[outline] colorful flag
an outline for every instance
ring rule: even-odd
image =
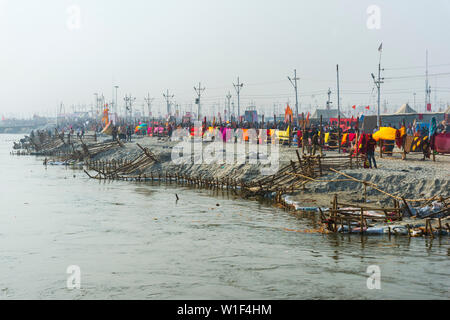
[[[370,106],[366,106],[365,109],[370,110]]]
[[[292,110],[289,106],[288,104],[287,107],[285,110],[285,121],[286,123],[290,121],[291,119],[292,121],[293,114]]]

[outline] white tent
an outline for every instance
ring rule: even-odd
[[[418,113],[413,109],[407,104],[404,104],[394,113],[397,114],[411,114]]]

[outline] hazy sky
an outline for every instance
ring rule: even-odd
[[[54,113],[61,100],[69,110],[71,105],[94,104],[94,92],[103,93],[107,100],[111,100],[114,84],[119,86],[118,95],[122,106],[125,93],[137,98],[135,106],[140,108],[148,91],[154,99],[154,110],[165,108],[162,94],[167,89],[175,96],[173,100],[184,108],[193,103],[195,96],[194,87],[200,80],[206,88],[203,97],[203,109],[212,110],[214,104],[220,104],[223,109],[226,94],[230,91],[236,103],[233,85],[239,76],[244,85],[241,96],[242,109],[252,103],[267,113],[272,113],[274,103],[285,105],[288,100],[295,105],[294,91],[287,78],[296,67],[299,78],[300,111],[309,111],[317,105],[324,107],[329,86],[332,91],[332,102],[336,105],[336,63],[340,66],[341,98],[343,109],[354,104],[376,106],[376,91],[369,73],[377,71],[379,43],[383,42],[382,64],[386,81],[382,88],[382,101],[386,99],[391,109],[409,101],[412,107],[415,91],[417,110],[424,110],[425,49],[429,51],[430,74],[441,74],[430,78],[432,102],[450,102],[450,0],[419,1],[393,0],[382,1],[348,0],[311,1],[295,0],[166,0],[162,1],[142,0],[115,1],[111,0],[40,0],[0,0],[0,35],[2,46],[0,52],[0,114],[29,116],[35,113]],[[380,29],[369,29],[367,7],[377,5],[380,9]],[[73,10],[67,10],[73,6],[81,11],[79,29]],[[387,79],[411,75],[417,78]]]

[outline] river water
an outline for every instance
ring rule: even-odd
[[[40,157],[10,155],[12,143],[21,137],[16,135],[0,135],[0,299],[361,299],[449,299],[450,282],[450,242],[448,237],[431,239],[384,236],[364,237],[357,235],[324,235],[316,233],[295,232],[289,230],[308,230],[317,227],[314,214],[298,215],[261,203],[243,200],[230,194],[162,184],[119,182],[100,182],[88,179],[82,171],[59,166],[44,166]],[[381,273],[381,289],[368,289],[367,282],[368,277],[367,268],[372,265],[379,266]],[[80,289],[67,289],[68,266],[80,267]]]

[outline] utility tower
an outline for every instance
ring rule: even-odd
[[[132,119],[132,105],[136,98],[131,96],[131,93],[128,97],[127,94],[124,99],[125,103],[126,111],[126,115],[129,111],[130,119],[131,121]]]
[[[201,93],[207,88],[203,87],[202,89],[201,84],[200,81],[198,87],[195,87],[194,85],[194,89],[197,94],[197,97],[195,101],[195,104],[199,105],[198,106],[197,120],[200,121],[201,119]]]
[[[240,83],[239,76],[237,79],[237,84],[234,84],[233,82],[233,86],[234,86],[237,93],[238,103],[238,119],[240,123],[240,92],[243,86],[243,83]]]
[[[384,69],[381,69],[381,58],[382,48],[382,44],[381,44],[378,50],[380,53],[379,63],[378,68],[378,76],[376,79],[373,73],[371,75],[377,88],[378,93],[377,104],[377,124],[378,128],[381,128],[380,106],[380,100],[381,88],[381,84],[384,83],[384,78],[381,78],[381,71],[384,71]]]
[[[171,106],[170,99],[174,98],[174,95],[169,95],[169,91],[168,89],[166,94],[163,93],[163,97],[166,99],[167,109],[167,113],[169,119],[171,115]]]
[[[230,104],[232,104],[232,112],[234,118],[235,116],[235,105],[234,101]]]
[[[231,120],[231,115],[230,104],[232,95],[231,95],[229,91],[227,95],[226,94],[227,102],[227,112],[228,120],[232,121]]]
[[[287,77],[293,86],[295,90],[296,106],[295,111],[295,122],[298,126],[298,116],[299,112],[298,105],[298,91],[297,80],[299,80],[296,73],[296,69],[294,69],[294,77],[292,80],[289,76]]]
[[[428,111],[428,105],[431,104],[431,86],[429,85],[428,76],[428,50],[426,50],[426,71],[425,90],[425,112]]]
[[[154,99],[155,98],[150,98],[150,94],[148,93],[147,97],[144,97],[144,101],[146,102],[148,109],[148,114],[150,120],[151,117],[151,105]]]
[[[328,99],[326,105],[326,109],[329,110],[331,109],[331,103],[332,105],[331,98],[331,92],[332,94],[330,87],[327,93],[328,95]]]

